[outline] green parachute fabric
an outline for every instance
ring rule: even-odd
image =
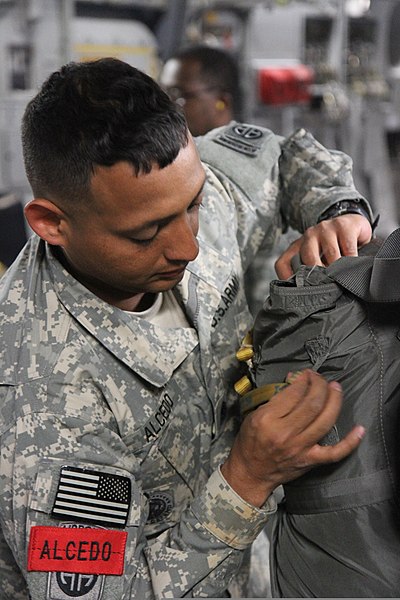
[[[400,597],[400,502],[399,498],[400,424],[400,229],[396,229],[373,255],[343,257],[327,268],[302,266],[290,280],[271,282],[270,294],[256,318],[253,333],[254,354],[251,375],[256,386],[285,381],[287,373],[310,367],[327,378],[341,382],[344,394],[343,408],[335,426],[320,443],[326,444],[342,438],[355,423],[366,426],[366,435],[358,449],[350,456],[336,464],[316,468],[300,478],[284,486],[284,498],[279,507],[272,534],[270,564],[273,597],[388,597]]]

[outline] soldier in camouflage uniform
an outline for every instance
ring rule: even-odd
[[[234,353],[251,323],[243,287],[243,275],[266,235],[272,245],[282,214],[298,230],[307,232],[280,262],[280,275],[290,271],[290,256],[300,250],[304,260],[318,261],[321,251],[332,261],[339,250],[348,254],[371,237],[371,225],[362,214],[347,214],[316,225],[322,213],[343,200],[354,200],[368,215],[369,207],[353,187],[349,158],[326,150],[303,130],[284,141],[265,129],[236,124],[211,132],[194,144],[179,110],[150,78],[120,61],[105,59],[92,63],[68,65],[51,76],[27,108],[23,123],[23,145],[27,172],[35,197],[25,210],[35,234],[1,280],[0,360],[1,520],[0,598],[43,600],[199,597],[245,595],[245,556],[275,507],[272,489],[318,464],[340,460],[358,445],[363,429],[355,427],[339,445],[322,448],[316,442],[330,429],[340,409],[341,393],[337,386],[309,372],[239,424],[233,384],[240,375]]]

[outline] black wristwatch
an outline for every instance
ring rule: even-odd
[[[331,206],[321,214],[318,220],[318,223],[324,220],[327,220],[347,214],[358,214],[367,218],[370,223],[373,230],[376,228],[379,218],[379,214],[376,219],[372,223],[370,215],[359,199],[353,199],[351,200],[342,200],[337,202]]]

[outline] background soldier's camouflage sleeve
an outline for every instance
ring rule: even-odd
[[[242,248],[246,253],[243,264],[250,264],[261,245],[265,253],[272,250],[283,222],[300,232],[315,224],[322,213],[338,201],[346,199],[360,199],[372,218],[372,213],[368,202],[355,188],[352,176],[352,159],[342,152],[327,150],[307,131],[300,129],[288,138],[282,138],[265,129],[249,125],[237,124],[215,130],[197,140],[201,158],[212,170],[237,203],[237,226]],[[255,223],[252,212],[259,217]],[[253,228],[248,227],[253,222]]]
[[[254,315],[261,307],[267,293],[269,282],[276,277],[273,262],[286,247],[279,245],[280,235],[290,224],[292,228],[287,245],[297,237],[295,230],[302,232],[308,227],[316,224],[322,213],[339,200],[358,198],[373,219],[368,202],[355,189],[351,172],[352,160],[344,154],[336,151],[329,151],[316,141],[310,133],[302,129],[286,139],[258,126],[234,124],[213,131],[196,140],[202,159],[219,183],[219,187],[232,197],[236,204],[236,212],[232,215],[230,223],[237,228],[237,236],[241,246],[242,260],[246,275],[245,280],[247,300]],[[213,240],[218,238],[215,222],[219,223],[217,215],[209,214],[205,216],[205,226]]]
[[[209,168],[209,179],[214,191],[221,196],[228,195],[234,200],[231,217],[226,226],[234,229],[240,246],[242,264],[246,270],[253,261],[257,252],[262,245],[271,250],[275,244],[278,232],[281,228],[279,167],[278,163],[281,150],[278,139],[271,131],[257,127],[243,126],[243,136],[248,129],[255,132],[255,136],[242,144],[241,129],[236,132],[236,126],[225,127],[215,130],[196,140],[201,159]],[[218,246],[224,243],[219,235],[220,211],[219,203],[215,203],[211,210],[202,216],[202,231],[207,231],[207,236]]]
[[[370,213],[372,223],[372,212],[367,201],[355,188],[352,175],[352,159],[342,152],[328,150],[323,146],[306,130],[300,129],[282,143],[282,152],[279,162],[279,167],[282,184],[281,209],[290,226],[302,232],[309,227],[316,224],[318,218],[324,211],[337,202],[346,199],[359,199]]]

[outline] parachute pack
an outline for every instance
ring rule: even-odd
[[[400,593],[400,500],[399,496],[400,426],[400,229],[396,229],[372,255],[342,258],[326,268],[302,266],[290,280],[271,282],[269,296],[254,322],[252,358],[249,362],[249,376],[256,387],[268,385],[275,391],[285,384],[288,373],[311,368],[330,380],[340,381],[343,389],[343,406],[336,425],[320,443],[329,444],[339,440],[356,424],[365,425],[366,434],[358,449],[339,463],[316,468],[284,487],[284,498],[279,507],[273,530],[270,561],[273,597],[398,597]],[[243,396],[244,413],[249,410],[248,399],[257,395]]]

